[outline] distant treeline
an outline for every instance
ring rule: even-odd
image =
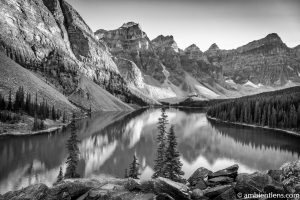
[[[14,101],[12,97],[13,96],[10,90],[8,98],[6,101],[5,97],[0,94],[0,121],[5,122],[9,122],[11,123],[19,120],[21,114],[26,114],[35,118],[34,122],[35,130],[41,129],[43,125],[41,125],[42,121],[46,119],[59,120],[63,115],[63,121],[67,120],[64,112],[63,114],[58,108],[57,110],[53,104],[52,108],[44,98],[42,102],[38,103],[38,96],[37,92],[33,99],[30,93],[25,94],[24,87],[19,87],[14,96]]]
[[[294,87],[287,89],[264,93],[259,94],[225,101],[214,105],[210,107],[207,113],[208,116],[220,119],[226,121],[244,123],[277,128],[290,129],[300,129],[300,87]]]
[[[173,106],[191,107],[196,108],[194,107],[201,108],[206,108],[216,104],[219,103],[224,102],[229,100],[227,99],[215,99],[209,100],[195,101],[191,99],[193,98],[187,98],[187,99],[181,102],[175,104],[171,104]],[[170,104],[165,102],[160,102],[164,105],[170,105]]]

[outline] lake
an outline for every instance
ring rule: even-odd
[[[167,109],[169,123],[174,125],[185,176],[187,179],[198,167],[205,167],[213,171],[227,167],[236,163],[240,165],[239,172],[250,173],[256,171],[262,171],[279,168],[283,163],[299,159],[300,153],[300,137],[298,137],[275,131],[249,127],[236,126],[208,120],[203,110],[189,110]],[[110,176],[117,177],[123,177],[125,168],[127,169],[136,153],[141,165],[141,179],[146,179],[152,176],[156,149],[157,123],[161,113],[160,109],[139,110],[131,113],[121,112],[104,112],[95,114],[90,118],[83,119],[77,122],[78,130],[80,157],[78,172],[82,177],[93,178],[98,178]],[[66,143],[70,135],[69,129],[60,133],[47,135],[8,137],[0,137],[0,193],[18,189],[36,183],[41,182],[51,186],[55,181],[61,165],[65,170],[65,161],[67,156]]]

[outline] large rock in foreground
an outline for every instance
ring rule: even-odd
[[[190,199],[189,190],[191,189],[184,184],[172,181],[172,180],[165,178],[159,177],[159,178],[148,181],[143,182],[139,188],[140,188],[142,192],[147,192],[151,191],[155,193],[156,194],[162,194],[164,193],[170,195],[172,198],[177,199],[187,200]]]
[[[258,172],[251,174],[241,174],[237,176],[235,189],[243,194],[252,193],[262,193],[266,191],[270,192],[283,193],[284,191],[283,185],[277,182],[271,177],[269,175]]]
[[[294,193],[295,191],[296,186],[300,184],[300,159],[299,161],[287,163],[284,164],[280,169],[282,172],[281,178],[285,188],[291,193]]]
[[[47,200],[68,199],[72,199],[80,197],[83,194],[87,192],[92,188],[97,187],[100,183],[100,182],[93,180],[77,179],[79,180],[67,180],[50,188],[43,184],[38,184],[29,186],[23,189],[17,191],[9,192],[3,195],[3,199],[6,200]]]
[[[43,200],[46,198],[48,191],[49,193],[49,188],[44,184],[37,184],[25,188],[21,190],[9,192],[3,195],[2,198],[0,195],[0,200],[11,200],[9,199],[18,200]]]
[[[198,182],[203,180],[209,176],[209,175],[213,173],[209,170],[203,167],[198,168],[192,175],[191,175],[187,181],[189,182],[191,186],[194,186],[198,184]]]
[[[229,167],[222,170],[220,170],[211,174],[210,173],[208,177],[209,179],[213,178],[223,176],[234,178],[237,176],[238,172],[238,170],[239,166],[236,164],[234,165]]]

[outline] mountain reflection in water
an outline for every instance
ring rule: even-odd
[[[190,111],[171,109],[167,111],[169,123],[175,125],[175,131],[178,138],[178,146],[186,178],[200,166],[213,170],[218,170],[236,163],[240,165],[240,172],[251,172],[259,170],[276,169],[286,162],[299,159],[300,151],[299,143],[300,138],[290,135],[274,131],[255,128],[235,126],[207,120],[204,111]],[[79,145],[80,153],[79,173],[83,177],[99,177],[108,176],[123,177],[125,168],[129,166],[133,155],[136,154],[141,164],[142,180],[152,176],[156,149],[157,123],[161,113],[159,109],[138,110],[132,113],[118,112],[103,112],[78,122],[78,136],[81,141]],[[9,137],[0,139],[0,193],[21,188],[34,183],[41,182],[51,185],[56,179],[60,165],[64,168],[67,155],[65,144],[69,136],[68,130],[55,135],[40,135],[28,137]]]

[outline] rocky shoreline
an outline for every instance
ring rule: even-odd
[[[158,200],[223,200],[246,199],[273,199],[264,197],[255,197],[249,198],[248,194],[265,194],[282,195],[281,199],[295,199],[300,198],[300,160],[284,164],[280,169],[273,169],[266,172],[256,172],[252,174],[238,173],[239,165],[234,165],[219,171],[214,172],[202,167],[198,168],[188,179],[186,184],[178,183],[162,177],[145,181],[136,180],[131,178],[127,179],[119,179],[115,178],[103,179],[68,179],[63,181],[58,184],[48,187],[44,184],[36,184],[17,191],[10,191],[0,196],[0,200],[80,200]]]

